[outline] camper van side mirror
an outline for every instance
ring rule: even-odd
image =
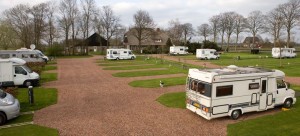
[[[27,75],[27,72],[25,71],[24,70],[23,75]]]

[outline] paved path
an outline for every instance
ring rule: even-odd
[[[226,130],[227,124],[236,122],[229,119],[228,117],[216,119],[209,121],[185,109],[168,108],[155,101],[159,96],[167,92],[175,92],[184,91],[184,85],[179,86],[151,89],[134,88],[127,85],[131,80],[124,78],[116,78],[111,75],[114,71],[106,71],[96,64],[96,57],[91,58],[77,59],[58,59],[58,81],[47,83],[46,86],[58,88],[58,103],[38,111],[34,114],[34,122],[40,125],[58,129],[60,135],[100,136],[106,136],[139,135],[143,136],[154,135],[179,135],[183,136],[202,135],[226,135]],[[255,113],[243,115],[241,120],[272,113],[279,110],[277,109],[264,112],[259,114]]]

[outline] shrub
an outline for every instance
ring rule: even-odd
[[[47,51],[47,55],[52,56],[63,56],[64,49],[63,46],[56,44],[58,45],[53,45],[53,46],[48,48]]]
[[[18,94],[18,92],[17,87],[9,87],[5,89],[4,90],[4,91],[14,96],[15,98]]]

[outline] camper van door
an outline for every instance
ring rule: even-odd
[[[121,50],[120,53],[120,58],[125,59],[129,59],[128,55],[129,57],[128,52],[127,50],[126,50]]]
[[[14,77],[14,84],[17,85],[22,85],[25,80],[28,79],[28,75],[27,71],[24,70],[23,67],[19,66],[15,66],[14,69],[14,74],[15,72]]]
[[[265,110],[267,106],[267,78],[261,78],[261,85],[260,100],[259,109],[261,110]]]

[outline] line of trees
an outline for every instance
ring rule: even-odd
[[[36,44],[37,48],[41,49],[46,45],[50,47],[58,43],[62,43],[67,53],[71,53],[70,47],[78,43],[78,39],[84,39],[91,35],[95,31],[104,37],[109,41],[117,40],[113,44],[120,44],[126,29],[120,22],[120,17],[115,14],[110,6],[96,7],[96,0],[61,0],[56,3],[51,1],[32,6],[24,4],[20,4],[3,12],[0,21],[0,46],[5,49],[17,46],[28,47],[32,44]],[[286,41],[286,46],[289,47],[292,40],[292,30],[299,25],[300,15],[300,0],[290,0],[286,3],[279,5],[268,13],[264,14],[260,11],[254,11],[245,17],[233,11],[221,13],[210,18],[207,23],[198,25],[195,30],[191,23],[183,23],[176,19],[169,20],[169,26],[161,31],[166,31],[171,39],[172,44],[179,45],[185,45],[190,42],[194,36],[199,36],[203,37],[205,41],[211,38],[212,42],[221,42],[221,49],[227,49],[234,38],[236,44],[241,40],[241,33],[248,33],[255,37],[263,33],[269,33],[273,38],[274,46],[280,46],[281,41]],[[138,10],[133,16],[133,24],[130,28],[135,28],[134,35],[140,43],[145,39],[147,39],[150,35],[148,30],[157,26],[149,13],[143,10]],[[225,42],[227,46],[224,48]]]

